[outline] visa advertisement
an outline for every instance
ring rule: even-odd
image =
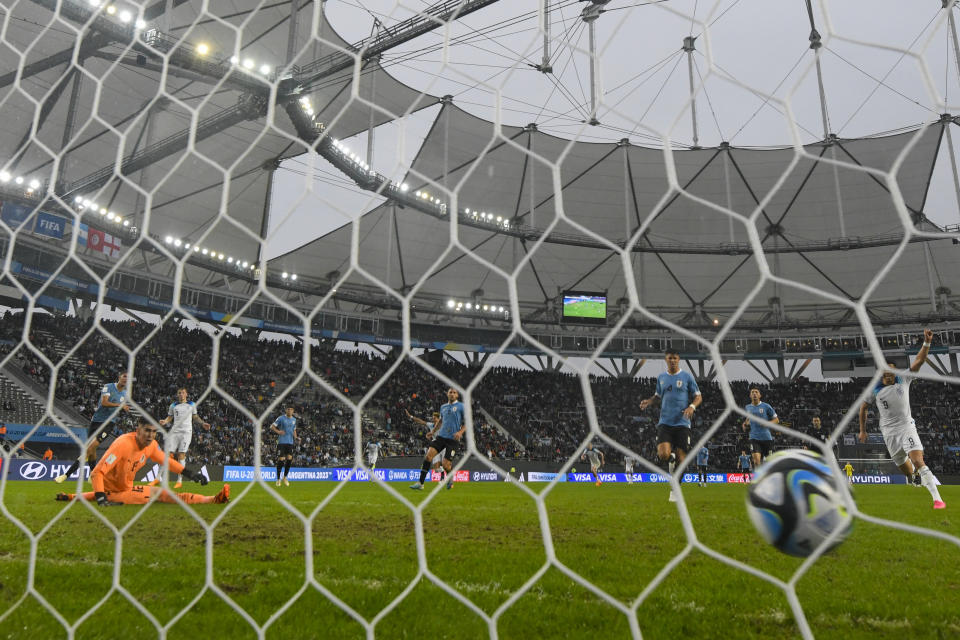
[[[600,481],[606,483],[625,483],[630,482],[634,483],[663,484],[669,483],[669,476],[661,474],[641,473],[635,473],[629,474],[629,481],[626,473],[614,473],[600,472]],[[566,474],[566,482],[575,482],[584,483],[597,481],[591,472],[571,472]],[[728,482],[727,476],[733,474],[713,473],[707,473],[706,478],[708,483],[724,483]],[[696,474],[684,474],[683,483],[696,483],[700,477]],[[528,474],[528,481],[536,481],[529,478],[532,474]]]

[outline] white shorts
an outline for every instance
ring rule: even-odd
[[[166,448],[167,452],[182,453],[187,453],[192,437],[192,431],[177,431],[171,431],[166,437]]]
[[[887,448],[894,463],[898,466],[904,464],[908,457],[908,452],[916,450],[924,451],[914,422],[912,420],[909,425],[890,428],[881,432]]]
[[[378,455],[368,455],[367,460],[368,458],[368,466],[372,467],[373,466],[375,465],[378,459]]]
[[[628,473],[632,473],[634,470],[634,466],[631,464],[625,466],[625,472]]]

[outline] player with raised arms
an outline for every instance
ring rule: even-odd
[[[278,417],[270,426],[271,431],[279,435],[277,443],[276,465],[277,475],[276,486],[281,486],[281,482],[286,486],[290,486],[288,477],[293,458],[295,443],[301,441],[296,429],[297,420],[294,416],[294,406],[288,406],[285,410],[285,414]]]
[[[443,467],[448,473],[447,489],[452,489],[452,476],[448,476],[452,466],[449,457],[466,430],[464,405],[459,400],[459,392],[453,388],[449,388],[447,392],[448,403],[441,405],[439,420],[439,426],[435,423],[433,428],[428,432],[427,437],[432,439],[424,458],[418,482],[413,483],[410,488],[416,490],[422,490],[427,475],[430,471],[433,459],[438,454],[444,454],[442,461]]]
[[[679,351],[669,347],[665,352],[667,371],[658,375],[654,395],[640,402],[640,409],[644,410],[657,401],[661,403],[658,430],[657,456],[663,462],[668,463],[669,473],[673,473],[677,461],[683,461],[691,445],[691,419],[696,409],[702,402],[702,395],[694,378],[690,373],[681,370]],[[676,497],[671,489],[669,502],[676,502]]]
[[[596,478],[595,486],[600,486],[602,483],[599,474],[600,469],[605,462],[605,458],[603,452],[595,449],[592,443],[589,443],[585,451],[580,457],[581,461],[588,459],[588,457],[591,467],[591,472]]]
[[[82,499],[96,501],[99,506],[113,506],[125,504],[145,504],[158,491],[158,502],[173,503],[177,502],[172,494],[166,490],[147,486],[132,486],[136,473],[149,460],[162,465],[166,459],[171,469],[204,486],[208,481],[198,470],[186,470],[184,466],[161,451],[155,440],[157,428],[145,418],[140,418],[136,431],[124,434],[115,440],[91,472],[90,480],[94,491],[79,494]],[[229,501],[230,485],[224,484],[222,490],[213,497],[191,493],[177,493],[177,497],[188,504],[225,503]],[[59,501],[69,501],[77,498],[78,494],[60,493],[55,498]]]
[[[744,419],[742,426],[743,430],[749,429],[750,450],[753,462],[753,468],[759,467],[772,450],[773,436],[769,428],[753,418],[761,418],[776,424],[780,422],[776,412],[770,404],[761,401],[761,391],[755,387],[750,390],[751,403],[745,406],[745,411],[753,417]]]
[[[859,439],[862,444],[867,442],[867,413],[869,405],[875,405],[879,415],[879,428],[892,459],[906,476],[909,482],[915,471],[919,474],[922,484],[932,496],[934,509],[942,509],[946,506],[939,493],[937,479],[924,461],[923,450],[910,408],[909,391],[912,378],[903,379],[894,372],[895,366],[889,362],[879,381],[860,408],[859,415]],[[925,363],[933,338],[933,331],[924,328],[924,342],[909,370],[916,373]]]
[[[62,483],[79,468],[85,457],[92,467],[96,461],[97,447],[110,435],[109,428],[119,415],[120,411],[129,412],[129,406],[125,403],[126,397],[128,377],[127,372],[122,372],[115,383],[109,383],[103,386],[97,407],[87,430],[88,441],[85,452],[82,447],[78,457],[65,473],[55,478],[56,483]]]
[[[167,417],[158,422],[162,426],[173,423],[165,439],[167,453],[175,457],[177,461],[183,464],[185,460],[187,451],[192,440],[193,426],[197,425],[209,431],[211,427],[210,423],[204,421],[199,417],[195,403],[187,400],[188,394],[186,387],[182,387],[177,390],[177,402],[172,403],[169,408]],[[178,475],[174,488],[180,488],[182,484],[182,476]],[[152,485],[159,481],[153,481]]]

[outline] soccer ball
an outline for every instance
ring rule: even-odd
[[[832,540],[829,548],[833,548],[845,539],[852,525],[852,519],[845,507],[842,495],[842,484],[833,470],[819,454],[805,450],[792,449],[778,452],[770,456],[757,470],[747,493],[746,506],[751,520],[764,539],[781,551],[796,556],[804,557],[809,555],[835,531],[840,531]]]

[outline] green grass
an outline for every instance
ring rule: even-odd
[[[314,578],[369,620],[412,585],[410,592],[374,629],[381,638],[489,638],[488,625],[465,605],[419,575],[413,513],[374,484],[348,483],[305,525],[320,501],[338,485],[304,482],[279,491],[297,513],[292,513],[259,485],[235,484],[231,506],[200,505],[193,512],[206,523],[223,516],[213,533],[213,582],[261,626],[291,599],[295,602],[267,628],[268,638],[364,638],[362,626],[306,582],[305,554],[309,540]],[[205,532],[195,518],[178,506],[120,507],[100,511],[111,523],[126,528],[120,548],[108,527],[82,505],[55,503],[53,483],[7,482],[3,500],[8,511],[34,533],[48,525],[37,546],[35,588],[72,625],[110,592],[115,554],[121,556],[120,584],[164,625],[181,614],[166,637],[254,638],[257,632],[213,590],[205,589]],[[858,521],[846,542],[816,564],[798,582],[797,593],[817,638],[960,638],[960,548],[948,542]],[[545,499],[555,551],[560,562],[621,602],[631,603],[669,560],[685,548],[686,539],[675,505],[668,503],[665,485],[559,485]],[[457,485],[456,489],[438,493],[423,512],[426,556],[431,571],[490,614],[545,565],[546,554],[534,500],[511,484]],[[771,584],[693,550],[644,601],[636,613],[644,638],[785,638],[799,634],[785,595]],[[630,637],[628,617],[553,566],[497,621],[500,638]],[[742,485],[700,487],[684,487],[691,520],[700,540],[712,549],[787,580],[801,563],[762,543],[746,517]],[[0,520],[0,638],[63,638],[67,632],[31,594],[21,601],[27,585],[30,548],[27,536],[6,517]],[[859,505],[865,513],[959,535],[960,487],[942,487],[949,509],[935,513],[925,490],[901,486],[856,488]],[[77,629],[76,638],[156,638],[154,625],[116,590]],[[392,484],[417,504],[428,497]],[[212,494],[220,487],[210,484],[201,491]],[[526,485],[540,492],[545,485]]]
[[[606,318],[606,304],[602,302],[592,301],[577,301],[579,302],[567,303],[564,304],[564,316],[569,317],[602,318]]]

